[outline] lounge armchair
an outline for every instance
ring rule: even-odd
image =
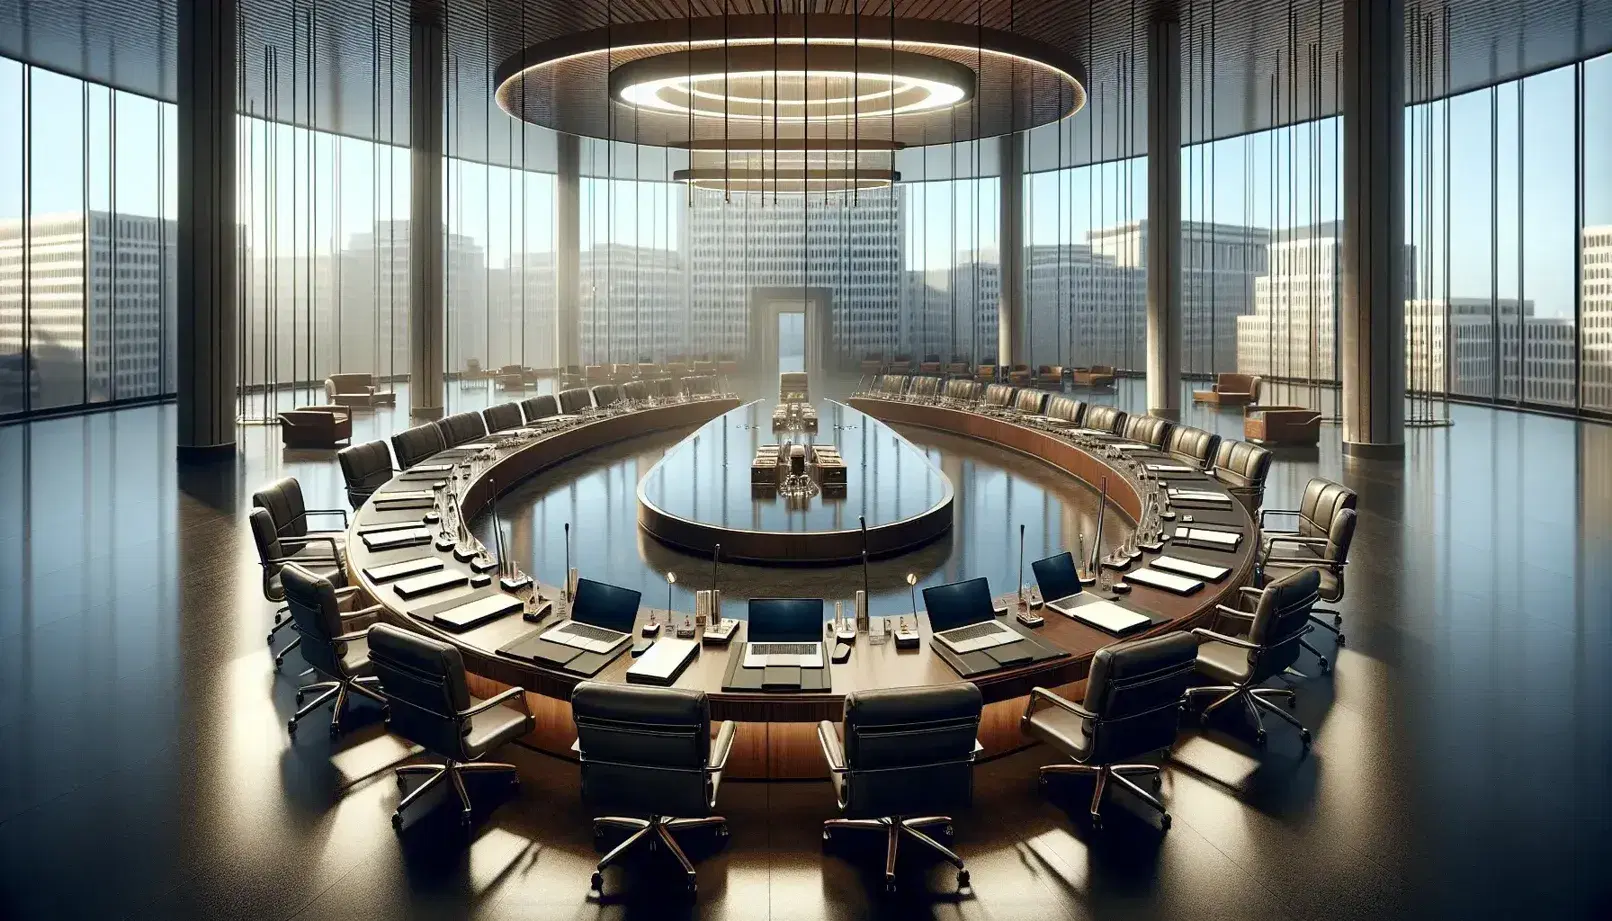
[[[1044,385],[1054,385],[1061,388],[1064,375],[1064,368],[1060,366],[1039,365],[1036,377],[1036,383]]]
[[[1261,386],[1260,376],[1232,373],[1217,374],[1216,382],[1209,391],[1193,391],[1193,401],[1225,405],[1244,405],[1257,403]]]
[[[352,431],[351,416],[348,407],[332,405],[313,405],[281,412],[279,416],[283,446],[291,448],[336,448],[339,443],[350,441]]]
[[[323,382],[328,405],[347,407],[368,407],[374,405],[376,390],[374,375],[367,373],[342,373],[329,375]]]
[[[1014,364],[1009,372],[1008,377],[1009,383],[1015,386],[1027,386],[1032,382],[1033,374],[1028,364]]]
[[[1244,435],[1247,440],[1262,444],[1304,445],[1313,446],[1318,444],[1322,416],[1319,412],[1306,407],[1290,406],[1250,406],[1245,414]]]
[[[1116,375],[1114,367],[1105,365],[1093,365],[1089,367],[1079,367],[1072,369],[1071,378],[1073,386],[1093,389],[1110,388],[1114,386]]]

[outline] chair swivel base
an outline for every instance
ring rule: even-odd
[[[896,888],[896,865],[899,846],[904,837],[909,837],[937,852],[958,870],[957,883],[960,890],[970,887],[970,877],[963,860],[957,854],[928,834],[922,829],[937,825],[944,825],[943,836],[952,836],[952,819],[948,816],[925,816],[921,817],[887,817],[875,819],[832,819],[825,821],[823,828],[823,840],[830,841],[835,830],[881,830],[886,836],[886,860],[884,874],[884,887],[886,892],[894,892]]]
[[[632,833],[602,858],[598,863],[590,881],[591,892],[603,893],[603,871],[641,844],[653,852],[661,844],[676,858],[685,873],[687,892],[693,894],[698,890],[694,866],[673,836],[671,832],[697,828],[713,828],[720,837],[726,837],[728,833],[725,817],[711,816],[696,818],[673,818],[654,816],[647,820],[627,817],[605,816],[594,819],[595,834],[600,836],[606,828],[627,829]]]
[[[1237,686],[1202,686],[1189,689],[1187,695],[1189,701],[1202,694],[1222,694],[1199,714],[1201,722],[1207,724],[1213,713],[1220,708],[1234,701],[1241,701],[1255,728],[1255,744],[1265,746],[1267,737],[1263,722],[1262,711],[1273,713],[1299,730],[1304,749],[1308,751],[1312,742],[1311,733],[1298,719],[1285,709],[1273,702],[1270,698],[1284,698],[1289,709],[1295,704],[1293,690],[1286,688],[1268,688]]]
[[[460,801],[460,824],[468,828],[472,820],[472,804],[462,776],[466,773],[509,773],[512,787],[519,787],[519,777],[514,764],[487,762],[461,762],[450,761],[443,763],[410,764],[397,767],[395,773],[400,792],[404,787],[406,776],[412,774],[427,774],[425,781],[413,790],[404,795],[393,812],[391,819],[394,830],[402,830],[404,811],[424,794],[446,778],[450,780]]]
[[[373,687],[379,680],[371,675],[346,681],[329,681],[312,683],[298,688],[296,694],[296,702],[299,708],[287,723],[287,731],[294,738],[301,719],[328,702],[333,702],[329,734],[332,739],[341,733],[341,720],[345,713],[350,691],[360,694],[385,707],[388,703]],[[305,697],[312,693],[319,693],[313,701],[304,704]]]
[[[1125,764],[1092,765],[1073,763],[1043,765],[1039,770],[1039,782],[1045,787],[1049,774],[1091,776],[1095,779],[1089,811],[1092,828],[1100,830],[1104,825],[1100,810],[1110,781],[1123,786],[1160,813],[1161,830],[1168,831],[1172,823],[1171,817],[1164,805],[1153,792],[1149,792],[1130,779],[1133,775],[1152,775],[1154,792],[1162,787],[1162,771],[1159,766],[1139,763]]]

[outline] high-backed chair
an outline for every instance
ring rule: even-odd
[[[948,398],[962,402],[974,402],[979,399],[984,387],[980,382],[965,378],[952,378],[945,383],[944,394]]]
[[[938,376],[928,375],[920,375],[914,377],[910,387],[910,392],[922,397],[931,398],[939,395],[940,391],[941,380]]]
[[[329,541],[335,546],[338,558],[344,553],[348,520],[347,509],[307,509],[299,481],[294,477],[284,477],[252,493],[252,507],[266,509],[272,517],[277,535],[282,544],[294,548],[313,542]],[[322,516],[340,518],[341,529],[309,529],[309,518]]]
[[[477,440],[486,436],[487,429],[480,412],[468,411],[447,416],[437,421],[437,426],[441,430],[446,447],[451,448]]]
[[[407,470],[447,447],[442,431],[435,422],[427,422],[391,435],[392,448],[400,470]]]
[[[992,383],[985,387],[982,400],[987,406],[1005,409],[1012,405],[1015,397],[1016,389],[1010,385],[998,383]]]
[[[334,449],[342,442],[350,441],[352,432],[351,410],[347,407],[334,405],[309,405],[279,412],[278,416],[283,447],[295,448]]]
[[[1166,445],[1166,452],[1174,458],[1194,465],[1203,470],[1209,470],[1215,462],[1221,439],[1219,435],[1191,426],[1175,425],[1170,433]]]
[[[358,509],[379,487],[389,481],[394,473],[391,455],[384,441],[379,440],[350,446],[337,453],[338,462],[343,474],[348,499],[353,509]]]
[[[843,741],[830,720],[818,724],[818,735],[844,817],[825,821],[823,832],[826,841],[838,830],[877,830],[886,837],[885,890],[893,892],[899,842],[912,839],[936,851],[958,870],[958,888],[969,887],[969,875],[962,859],[924,830],[939,825],[951,833],[951,819],[942,811],[965,807],[971,802],[973,767],[982,708],[982,694],[973,683],[961,682],[947,685],[855,691],[845,696]]]
[[[349,407],[368,407],[373,405],[376,388],[374,375],[369,373],[337,373],[324,378],[324,388],[328,404]]]
[[[364,695],[385,707],[386,702],[374,689],[376,680],[371,673],[366,634],[361,630],[349,629],[349,624],[361,618],[375,616],[382,608],[378,605],[344,612],[343,602],[359,596],[348,594],[345,599],[328,577],[288,562],[281,574],[287,604],[300,641],[302,657],[318,673],[331,679],[299,687],[296,693],[297,710],[287,723],[287,732],[294,736],[301,719],[334,698],[329,734],[333,738],[339,735],[350,692]],[[304,704],[307,694],[317,694],[316,699]]]
[[[709,827],[726,836],[725,818],[713,814],[723,772],[734,738],[737,724],[724,720],[712,742],[708,699],[703,691],[648,687],[622,683],[584,681],[575,687],[570,701],[576,729],[584,806],[594,814],[596,835],[605,828],[629,829],[630,835],[600,860],[590,882],[594,892],[602,892],[604,870],[638,845],[662,845],[682,864],[690,894],[697,888],[694,867],[671,833],[692,828]]]
[[[1089,405],[1086,410],[1081,424],[1085,429],[1119,435],[1123,430],[1128,417],[1127,413],[1112,406],[1100,405]]]
[[[692,371],[694,375],[710,377],[714,376],[717,372],[716,361],[707,359],[697,359],[693,362]]]
[[[906,385],[907,379],[904,375],[886,374],[880,377],[876,384],[877,391],[888,395],[901,395]]]
[[[523,417],[519,403],[509,402],[489,407],[482,411],[487,433],[491,434],[519,427],[523,424]]]
[[[670,376],[664,376],[652,382],[653,394],[662,399],[669,399],[678,395],[676,379]]]
[[[1013,407],[1020,412],[1031,415],[1038,415],[1042,413],[1049,394],[1030,388],[1023,388],[1018,391],[1015,397]]]
[[[1260,688],[1265,681],[1280,675],[1297,661],[1303,639],[1311,629],[1311,613],[1318,596],[1320,570],[1313,566],[1299,569],[1261,588],[1243,587],[1239,597],[1254,604],[1251,612],[1217,604],[1217,611],[1248,626],[1247,636],[1234,636],[1199,627],[1191,632],[1205,641],[1197,651],[1196,671],[1214,683],[1188,690],[1189,701],[1200,695],[1219,695],[1201,714],[1205,724],[1217,709],[1234,701],[1241,701],[1255,726],[1255,742],[1263,746],[1266,736],[1261,711],[1274,713],[1300,730],[1302,743],[1308,748],[1311,739],[1309,731],[1285,709],[1272,702],[1271,698],[1293,699],[1292,688]]]
[[[258,506],[248,512],[248,523],[258,555],[262,576],[262,591],[266,600],[278,606],[286,600],[281,575],[287,563],[295,562],[341,585],[345,585],[346,573],[345,559],[333,537],[323,535],[310,537],[303,541],[283,540],[279,534],[273,517],[268,509]],[[279,631],[292,625],[287,608],[277,607],[274,617],[274,624],[267,636],[267,642],[271,647]],[[274,654],[276,668],[283,663],[284,655],[301,644],[298,637]]]
[[[797,402],[805,402],[809,400],[809,390],[808,375],[804,372],[782,372],[779,376],[779,401],[784,403]]]
[[[1171,421],[1154,416],[1138,414],[1129,416],[1124,425],[1122,433],[1125,438],[1138,442],[1148,444],[1161,451],[1165,448],[1174,425]]]
[[[534,722],[522,688],[514,687],[482,701],[469,693],[462,657],[455,646],[386,624],[375,624],[368,632],[369,659],[388,706],[388,730],[445,760],[441,764],[407,764],[396,769],[400,789],[407,774],[426,774],[425,782],[400,799],[391,819],[395,829],[401,829],[404,810],[440,781],[450,779],[459,799],[461,824],[470,825],[472,807],[463,774],[488,772],[509,773],[512,784],[519,784],[513,765],[481,761],[493,750],[533,730]],[[503,705],[514,701],[520,710]]]
[[[1135,775],[1152,775],[1154,792],[1160,788],[1160,767],[1152,764],[1120,762],[1172,747],[1178,731],[1182,699],[1194,675],[1198,645],[1195,638],[1182,632],[1112,644],[1099,649],[1092,660],[1082,704],[1074,703],[1043,687],[1032,688],[1020,729],[1073,759],[1075,763],[1041,766],[1040,779],[1044,785],[1049,774],[1093,775],[1096,780],[1089,810],[1093,827],[1101,827],[1100,807],[1110,779],[1127,788],[1161,813],[1162,828],[1170,828],[1170,817],[1161,801],[1129,778]]]
[[[589,386],[608,382],[610,378],[610,369],[608,365],[602,364],[591,364],[584,367],[584,379]]]
[[[651,381],[641,379],[628,382],[622,386],[622,395],[623,399],[637,403],[641,403],[647,400],[650,396]]]
[[[740,370],[740,365],[737,360],[724,358],[717,361],[715,372],[726,381],[737,375]]]
[[[546,394],[525,399],[519,403],[526,424],[530,425],[540,420],[559,414],[560,410],[555,396],[551,394]]]
[[[1044,410],[1046,416],[1076,425],[1082,422],[1087,406],[1084,402],[1073,398],[1061,395],[1053,395],[1048,400]]]
[[[1273,457],[1271,450],[1247,442],[1223,440],[1219,446],[1211,475],[1227,487],[1228,491],[1244,504],[1251,516],[1257,516],[1262,501],[1266,481]]]
[[[715,378],[709,374],[692,376],[684,380],[685,392],[691,396],[709,396],[715,392]]]
[[[1233,373],[1220,373],[1209,391],[1193,391],[1193,401],[1229,405],[1244,405],[1258,402],[1261,386],[1261,378],[1256,375]]]
[[[593,405],[599,408],[606,408],[614,405],[620,398],[620,391],[617,385],[611,384],[592,386],[591,393]]]
[[[1264,510],[1260,516],[1263,540],[1258,568],[1263,576],[1280,575],[1295,568],[1314,566],[1320,570],[1319,599],[1330,604],[1341,601],[1345,592],[1344,573],[1357,520],[1357,494],[1346,486],[1319,477],[1310,479],[1304,491],[1299,510]],[[1345,644],[1341,613],[1333,609],[1316,608],[1312,615],[1331,614],[1330,622],[1314,615],[1312,621],[1336,634],[1339,647]],[[1266,530],[1263,524],[1270,515],[1295,516],[1297,526],[1291,530]],[[1317,652],[1323,670],[1328,670],[1328,659]]]
[[[560,392],[557,397],[562,414],[576,414],[590,408],[592,404],[589,390],[585,388],[571,388]]]

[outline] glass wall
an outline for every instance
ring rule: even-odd
[[[871,326],[861,332],[861,355],[880,353],[894,357],[909,356],[916,360],[975,363],[994,363],[998,347],[1000,181],[995,177],[925,180],[902,183],[896,190],[896,205],[902,227],[899,322],[883,330]]]
[[[0,416],[67,410],[86,405],[171,395],[176,385],[171,359],[175,341],[175,122],[173,105],[0,58]]]

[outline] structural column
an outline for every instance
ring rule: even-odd
[[[581,147],[580,138],[574,135],[559,134],[557,148],[556,229],[556,300],[557,307],[556,364],[562,369],[572,365],[580,365],[580,187]]]
[[[1405,337],[1404,159],[1403,0],[1345,0],[1343,5],[1342,56],[1343,177],[1340,358],[1342,382],[1343,452],[1356,457],[1401,458],[1404,450]]]
[[[1148,224],[1146,234],[1146,387],[1148,412],[1172,420],[1180,419],[1181,401],[1180,375],[1182,346],[1181,198],[1180,25],[1174,9],[1161,9],[1148,28]]]
[[[444,411],[445,327],[443,189],[444,33],[438,5],[420,3],[410,15],[410,124],[411,180],[409,249],[410,261],[410,400],[412,417],[428,419],[440,418]]]
[[[1019,133],[1010,133],[999,138],[1000,189],[999,194],[999,261],[1000,277],[998,311],[998,338],[997,363],[999,368],[1006,369],[1025,361],[1024,286],[1024,139]]]
[[[179,460],[203,460],[234,457],[236,436],[237,238],[236,223],[236,0],[180,0],[178,11],[177,135],[178,145],[177,238],[177,444]]]

